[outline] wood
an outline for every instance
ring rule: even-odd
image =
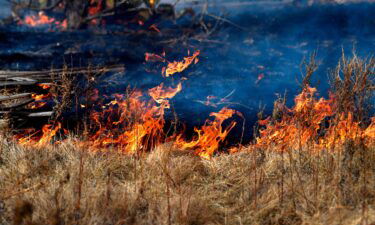
[[[24,93],[20,94],[17,94],[9,96],[0,96],[0,102],[5,101],[17,99],[29,97],[31,96],[31,93]]]
[[[44,78],[52,78],[50,77],[54,76],[57,78],[65,73],[71,74],[74,75],[92,73],[116,72],[124,72],[125,68],[124,69],[124,65],[112,65],[114,66],[110,66],[101,68],[96,68],[88,69],[87,67],[83,68],[61,69],[54,69],[43,71],[0,71],[0,80],[4,79],[8,79],[16,77],[28,77],[33,79]]]
[[[34,102],[34,99],[28,99],[26,100],[12,104],[7,106],[1,105],[0,104],[0,109],[2,110],[11,109],[15,109],[26,105],[32,102]]]
[[[46,111],[39,111],[42,109],[28,109],[24,107],[35,101],[32,97],[31,99],[32,94],[45,94],[47,91],[36,85],[39,84],[48,83],[51,85],[56,85],[58,86],[62,79],[73,79],[78,76],[83,75],[98,76],[107,72],[118,73],[124,72],[124,65],[115,65],[111,66],[96,68],[89,68],[85,67],[69,68],[55,69],[40,71],[18,71],[0,70],[0,88],[7,89],[9,86],[9,91],[13,94],[9,95],[0,95],[0,120],[10,119],[9,125],[13,126],[17,123],[16,127],[20,124],[29,120],[32,118],[49,118],[53,116],[55,112],[52,108],[44,109]],[[6,102],[13,100],[15,102]]]
[[[54,113],[53,111],[50,111],[46,112],[42,112],[30,113],[26,116],[31,117],[51,117]]]
[[[11,116],[22,116],[31,118],[36,117],[49,117],[53,115],[54,113],[53,111],[39,112],[34,112],[18,111],[0,111],[0,115],[4,115],[7,114]]]
[[[24,86],[33,85],[37,84],[37,81],[24,81],[16,82],[18,81],[10,82],[1,82],[0,80],[0,87],[13,86]]]

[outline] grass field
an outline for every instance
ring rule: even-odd
[[[78,149],[68,142],[56,148],[49,148],[36,150],[24,149],[7,142],[2,142],[0,164],[0,196],[1,200],[0,217],[0,224],[373,224],[375,220],[375,149],[363,149],[347,144],[341,152],[334,153],[322,152],[313,155],[304,151],[295,151],[282,154],[266,151],[244,151],[233,155],[222,154],[210,160],[203,160],[185,151],[172,150],[169,146],[162,146],[146,156],[139,158],[119,154],[115,152],[107,154],[90,153]]]
[[[82,137],[69,136],[65,139],[51,144],[52,139],[56,132],[43,132],[43,138],[29,142],[27,138],[17,143],[11,133],[2,132],[0,146],[0,224],[30,225],[35,224],[196,224],[331,224],[375,224],[375,119],[369,114],[374,92],[374,59],[364,60],[354,57],[349,60],[343,58],[333,74],[332,94],[329,99],[317,99],[314,95],[317,89],[309,87],[309,80],[316,67],[313,58],[306,68],[306,75],[302,83],[303,90],[295,99],[295,106],[289,109],[285,105],[285,99],[277,99],[272,117],[258,121],[260,128],[258,137],[249,146],[242,146],[230,154],[218,151],[217,147],[224,137],[219,119],[207,124],[201,133],[199,141],[182,142],[183,149],[174,142],[160,142],[154,149],[138,148],[140,144],[149,142],[149,133],[138,140],[138,132],[132,133],[136,148],[126,154],[120,152],[121,145],[105,145],[105,150],[91,151],[93,143],[101,137],[96,135],[92,142],[82,142]],[[143,124],[135,123],[142,128],[148,121]]]

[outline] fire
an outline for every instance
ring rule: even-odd
[[[164,57],[156,54],[154,53],[145,53],[145,61],[150,62],[164,62],[166,61]]]
[[[27,108],[30,109],[38,109],[43,107],[47,104],[46,100],[51,98],[52,96],[52,94],[50,93],[46,94],[32,94],[31,96],[35,101],[27,105]],[[41,87],[45,87],[47,86],[43,86]],[[49,88],[49,87],[50,86],[46,87]]]
[[[190,140],[185,140],[183,132],[176,131],[176,135],[168,136],[165,132],[166,128],[165,114],[170,107],[170,100],[182,91],[182,78],[176,86],[166,86],[162,83],[146,92],[135,90],[131,91],[126,94],[115,94],[111,97],[103,96],[107,99],[102,99],[98,89],[94,89],[87,97],[88,103],[80,104],[81,109],[92,109],[89,113],[90,121],[87,134],[82,141],[77,141],[77,145],[96,151],[102,151],[106,149],[114,149],[127,154],[139,154],[153,150],[160,144],[171,141],[177,149],[192,151],[203,159],[210,159],[219,149],[237,123],[233,118],[236,115],[243,118],[242,114],[235,110],[225,107],[218,112],[212,112],[210,116],[200,128],[194,127],[196,135]],[[355,120],[351,112],[337,113],[337,103],[334,95],[330,95],[328,99],[316,97],[317,89],[312,87],[306,86],[299,95],[295,96],[295,105],[289,109],[281,102],[275,102],[275,112],[273,116],[257,121],[260,127],[259,134],[254,143],[249,146],[250,149],[263,149],[283,152],[292,149],[308,149],[313,152],[324,150],[335,150],[349,140],[369,146],[375,144],[375,116],[367,126]],[[29,131],[16,136],[20,145],[39,148],[50,144],[55,136],[63,131],[61,123],[46,124],[40,131],[34,132]],[[169,63],[164,72],[166,77],[170,76],[187,68],[192,62],[197,61],[198,51],[191,56],[187,57],[181,62]],[[28,106],[33,109],[43,107],[52,94],[32,94],[35,102]],[[228,98],[233,92],[221,99],[213,96],[208,96],[204,104],[217,107],[221,104],[228,104]],[[164,56],[146,53],[145,57],[146,61],[165,62]],[[236,153],[243,148],[232,147],[228,153]],[[40,87],[48,89],[50,85],[39,84]]]
[[[40,148],[48,146],[56,135],[62,128],[61,123],[57,123],[56,125],[51,124],[47,124],[43,126],[41,131],[38,131],[32,134],[28,134],[28,135],[24,134],[16,136],[16,139],[18,139],[18,143],[22,146],[36,148]]]
[[[102,9],[102,0],[90,0],[90,5],[88,9],[88,15],[93,16],[94,16],[100,13]],[[93,19],[91,22],[91,24],[97,25],[98,24],[98,20],[97,19]]]
[[[44,14],[44,12],[40,12],[39,11],[38,16],[31,15],[33,16],[26,16],[24,21],[25,23],[26,24],[33,27],[43,25],[48,25],[53,23],[54,21],[55,23],[55,19],[51,18]]]
[[[89,144],[94,150],[109,147],[117,147],[121,152],[134,154],[140,151],[147,151],[155,147],[160,144],[163,138],[164,119],[164,111],[169,105],[167,99],[172,95],[164,96],[158,96],[158,99],[164,99],[159,106],[152,101],[146,101],[142,100],[143,94],[139,91],[135,91],[126,97],[120,95],[116,95],[116,100],[111,101],[108,105],[109,108],[101,112],[94,112],[91,114],[91,118],[94,122],[97,130],[93,136],[89,137]]]
[[[30,109],[38,109],[43,107],[48,103],[44,102],[33,102],[27,105],[29,106],[26,106]]]
[[[157,33],[161,33],[161,32],[155,24],[153,24],[148,28],[151,30],[153,30],[157,32]]]
[[[67,27],[67,21],[65,20],[61,22],[56,20],[53,18],[49,17],[42,11],[41,11],[36,15],[26,16],[24,20],[19,23],[24,24],[33,27],[49,25],[51,26],[51,25],[61,29],[66,29]]]
[[[176,88],[164,88],[164,84],[162,82],[162,84],[156,87],[149,90],[149,94],[156,102],[160,104],[164,103],[168,103],[168,100],[165,99],[170,99],[174,97],[176,94],[182,90],[182,85],[183,84],[179,83]]]
[[[201,129],[195,128],[194,129],[198,136],[194,140],[188,141],[183,140],[182,135],[178,136],[175,142],[175,146],[182,149],[194,149],[196,154],[205,159],[210,159],[214,153],[219,147],[219,144],[223,142],[227,136],[230,131],[236,126],[236,122],[232,121],[224,130],[222,126],[224,121],[232,117],[237,111],[227,108],[223,108],[217,113],[214,112],[209,115],[215,118],[213,121],[207,120]]]
[[[164,133],[165,120],[164,118],[165,110],[170,108],[169,100],[171,99],[182,90],[182,84],[180,81],[176,87],[165,87],[163,83],[156,87],[149,89],[147,95],[139,91],[135,90],[125,95],[117,94],[113,95],[114,99],[110,100],[107,104],[98,106],[90,114],[91,123],[89,134],[86,140],[78,143],[78,145],[89,146],[91,150],[102,150],[108,148],[115,148],[122,152],[132,154],[153,150],[158,145],[166,141],[166,136]],[[199,137],[194,147],[190,142],[191,147],[201,149],[199,155],[206,158],[205,154],[211,155],[218,145],[226,136],[230,129],[236,124],[232,123],[227,129],[223,130],[220,126],[224,120],[232,116],[234,111],[225,108],[218,113],[213,113],[210,115],[215,117],[215,121],[207,121],[206,125],[202,127],[202,130],[197,130]],[[34,146],[41,146],[50,142],[53,137],[61,127],[61,123],[56,126],[47,125],[43,128],[41,137],[36,138],[38,131],[28,137],[20,138],[19,143],[23,145]],[[39,95],[33,94],[32,98],[37,101],[41,101],[52,97],[51,93]],[[196,57],[199,52],[185,60],[183,67],[179,66],[177,70],[181,71],[189,65]],[[146,60],[164,61],[164,58],[155,54],[146,54]],[[93,102],[99,101],[99,94],[98,90],[94,90],[93,96],[89,97]],[[37,103],[42,106],[43,102]],[[210,143],[215,146],[209,147]]]
[[[194,62],[194,64],[198,63],[198,58],[196,58],[200,55],[200,51],[198,50],[191,56],[185,57],[183,61],[176,61],[168,63],[168,64],[163,73],[165,77],[168,77],[176,73],[179,73],[185,70],[186,69]]]
[[[374,118],[372,124],[366,129],[360,128],[359,122],[354,122],[353,117],[351,113],[344,113],[340,115],[335,115],[335,98],[331,95],[327,101],[325,98],[315,99],[316,88],[306,87],[295,99],[295,106],[290,109],[285,107],[281,120],[267,118],[259,121],[259,125],[266,127],[260,130],[260,137],[256,138],[256,143],[254,147],[266,149],[273,148],[280,151],[291,149],[297,149],[309,147],[311,150],[316,151],[324,149],[333,150],[336,146],[341,146],[348,140],[358,141],[362,138],[368,140],[374,139],[373,131],[374,129]],[[330,123],[327,128],[326,122]]]
[[[40,83],[36,85],[40,87],[42,87],[40,88],[47,90],[45,89],[50,89],[51,88],[51,84],[49,83]]]
[[[36,94],[32,94],[32,96],[31,96],[35,101],[39,101],[47,99],[52,97],[51,93],[47,93],[49,94],[38,94],[40,95]]]
[[[351,112],[345,114],[341,114],[338,118],[338,122],[333,126],[329,127],[325,138],[321,139],[319,143],[319,147],[322,148],[333,149],[337,146],[343,145],[346,141],[351,140],[357,142],[362,140],[365,145],[369,146],[373,145],[375,141],[375,117],[373,117],[371,123],[368,127],[364,129],[360,127],[360,122],[354,122],[353,116]]]
[[[150,7],[153,8],[155,7],[156,0],[149,0]]]

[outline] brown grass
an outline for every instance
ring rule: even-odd
[[[53,145],[40,149],[25,149],[11,142],[2,134],[0,144],[0,224],[30,225],[35,224],[180,224],[310,224],[375,224],[375,147],[367,147],[363,144],[348,140],[344,146],[339,146],[332,152],[322,150],[316,154],[304,148],[296,150],[287,149],[282,154],[271,147],[266,150],[251,150],[244,147],[240,153],[230,155],[221,154],[209,160],[203,160],[189,152],[175,149],[168,143],[158,147],[153,151],[144,155],[130,156],[118,153],[116,149],[108,149],[106,153],[93,153],[75,146],[73,136],[57,146]],[[339,103],[337,113],[349,111],[356,115],[356,120],[366,119],[366,110],[363,108],[374,93],[374,60],[361,60],[356,57],[349,60],[344,58],[332,75],[333,91]],[[306,87],[316,67],[313,58],[306,68],[306,76],[302,83]],[[279,118],[285,103],[285,99],[280,99],[275,106],[274,118]],[[65,90],[71,90],[69,85]]]
[[[209,161],[203,160],[186,152],[171,150],[169,146],[160,147],[153,152],[139,159],[114,152],[109,154],[90,153],[78,150],[69,142],[60,146],[37,150],[24,149],[4,140],[1,144],[0,173],[0,224],[7,224],[370,224],[375,222],[375,149],[367,149],[365,157],[353,150],[354,146],[348,144],[341,154],[324,152],[316,155],[306,152],[293,151],[283,155],[271,152],[246,152],[230,155],[220,155]],[[367,178],[363,184],[363,177]]]

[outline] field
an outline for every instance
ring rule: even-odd
[[[208,151],[221,142],[219,128],[221,123],[207,123],[195,141],[176,145],[177,140],[158,144],[147,152],[141,146],[134,152],[125,152],[131,148],[118,145],[103,145],[93,147],[100,138],[96,135],[94,141],[83,141],[80,135],[69,135],[65,139],[49,144],[53,137],[49,129],[36,139],[18,139],[18,143],[9,132],[3,132],[0,148],[0,174],[1,224],[375,224],[375,175],[374,120],[364,108],[373,92],[372,73],[374,63],[373,59],[363,60],[356,57],[350,59],[343,58],[335,74],[336,80],[332,88],[335,92],[330,99],[316,98],[314,88],[309,87],[309,81],[315,68],[313,58],[306,68],[306,75],[303,81],[304,89],[295,99],[295,107],[285,108],[282,99],[276,100],[273,116],[259,121],[259,134],[253,143],[223,151]],[[137,136],[141,141],[134,144],[149,143],[147,136]]]
[[[161,4],[154,0],[135,1],[136,5],[128,5],[126,1],[98,0],[59,0],[55,2],[39,0],[20,3],[16,1],[9,2],[8,17],[0,21],[0,123],[0,224],[12,225],[173,224],[212,224],[303,225],[324,224],[375,225],[375,58],[371,57],[375,36],[371,3],[342,4],[308,1],[233,2],[229,0],[217,5],[229,7],[233,15],[218,14],[219,9],[207,2],[184,3],[177,12],[173,4]],[[253,5],[246,10],[243,4]]]
[[[92,154],[77,148],[68,142],[59,147],[33,150],[18,147],[11,143],[2,142],[0,171],[1,177],[1,224],[371,224],[375,222],[375,163],[375,149],[363,149],[347,144],[342,151],[334,154],[323,151],[314,156],[305,151],[293,151],[284,155],[266,151],[246,151],[232,155],[222,154],[210,160],[203,160],[187,152],[171,149],[168,144],[139,159],[114,152],[106,154]]]

